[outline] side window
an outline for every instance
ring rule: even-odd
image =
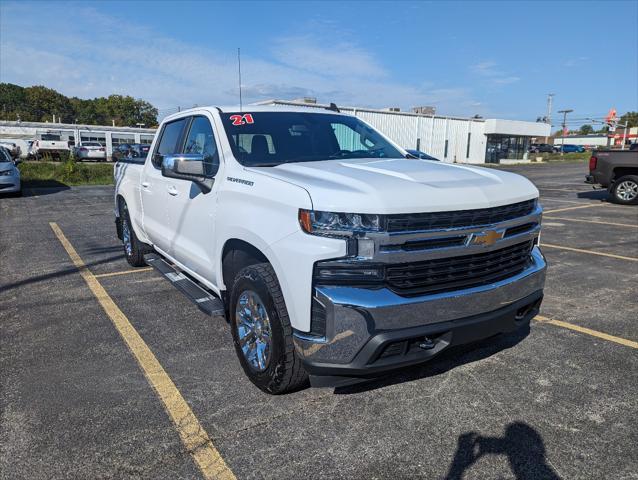
[[[160,139],[152,157],[152,162],[155,167],[160,168],[163,156],[166,155],[171,155],[179,152],[180,146],[178,143],[181,139],[184,128],[189,118],[187,117],[165,124],[162,130]]]
[[[197,116],[193,118],[185,144],[183,154],[199,154],[204,156],[204,162],[205,170],[208,176],[214,176],[218,170],[219,164],[219,156],[212,128],[208,118],[201,116]]]

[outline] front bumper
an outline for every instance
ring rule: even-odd
[[[408,298],[400,296],[385,288],[374,289],[333,286],[315,287],[315,296],[326,309],[326,337],[320,339],[298,332],[294,334],[295,347],[302,358],[305,368],[311,376],[368,377],[386,371],[426,361],[449,347],[478,340],[515,329],[527,323],[538,312],[545,280],[546,262],[538,247],[533,248],[531,265],[517,275],[496,283],[464,290]],[[434,344],[428,348],[417,347],[426,338]],[[398,354],[387,354],[390,348]]]
[[[15,193],[21,191],[21,184],[20,177],[12,176],[0,176],[0,193]]]

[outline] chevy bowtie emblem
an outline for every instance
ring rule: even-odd
[[[471,245],[476,245],[491,246],[495,244],[499,240],[503,238],[504,232],[505,231],[487,230],[480,233],[476,233],[472,235],[470,242]]]

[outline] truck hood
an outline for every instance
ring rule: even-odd
[[[284,164],[274,167],[254,167],[250,170],[300,186],[309,192],[314,210],[382,214],[426,212],[485,208],[519,202],[538,197],[538,190],[530,181],[519,175],[487,168],[448,164],[441,162],[412,159],[353,159],[292,163]]]

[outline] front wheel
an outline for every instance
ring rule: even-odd
[[[613,185],[611,192],[613,199],[616,203],[628,205],[638,204],[638,176],[634,175],[627,175],[618,179]]]
[[[307,383],[308,377],[295,351],[292,336],[292,330],[284,300],[276,275],[271,265],[266,262],[246,267],[239,272],[235,279],[230,295],[229,313],[234,344],[241,366],[252,383],[265,392],[272,394],[279,394],[297,390]]]

